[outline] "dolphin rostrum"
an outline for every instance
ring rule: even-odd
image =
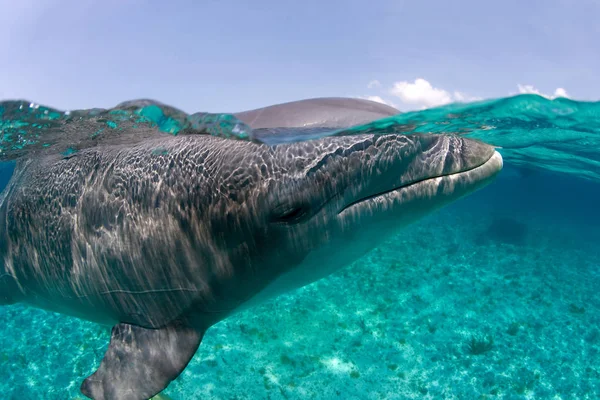
[[[199,134],[156,134],[146,141],[130,144],[106,142],[68,156],[39,153],[35,159],[19,160],[15,173],[0,199],[0,304],[19,302],[113,326],[109,347],[97,371],[82,382],[81,392],[93,399],[147,399],[163,390],[184,369],[197,350],[206,329],[233,313],[279,294],[309,284],[356,260],[407,224],[488,184],[502,168],[502,159],[492,146],[466,138],[440,135],[402,134],[340,136],[272,146]],[[341,102],[318,118],[322,126],[350,115]],[[301,113],[291,104],[295,127],[313,119],[309,102],[302,105]],[[272,121],[263,115],[260,127],[285,125],[286,107],[280,106]],[[374,115],[387,116],[390,110]]]

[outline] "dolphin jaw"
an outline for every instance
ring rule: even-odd
[[[451,201],[470,193],[486,185],[499,173],[503,166],[502,156],[495,150],[490,158],[475,167],[446,175],[434,176],[391,189],[387,191],[365,197],[354,201],[346,205],[338,212],[338,216],[343,218],[349,214],[358,212],[362,209],[369,208],[372,212],[376,209],[382,211],[399,206],[404,203],[412,202],[416,200],[434,200],[437,196]]]

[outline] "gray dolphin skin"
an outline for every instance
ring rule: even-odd
[[[96,372],[82,382],[81,392],[92,399],[148,399],[166,388],[184,369],[196,351],[207,329],[235,312],[324,277],[356,260],[411,222],[488,184],[502,168],[502,159],[492,146],[465,138],[438,135],[402,134],[338,136],[272,146],[199,134],[157,134],[147,141],[127,145],[107,143],[66,156],[38,153],[35,160],[18,159],[16,171],[0,199],[0,305],[18,302],[113,326],[109,346]],[[277,106],[275,115],[253,111],[255,127],[319,124],[352,119],[345,105],[367,103],[332,99],[317,103],[315,114],[307,103],[290,103],[290,120],[285,105]],[[375,115],[392,111],[371,103]],[[321,114],[323,103],[328,111]]]
[[[236,117],[255,129],[264,128],[294,128],[298,127],[313,128],[321,127],[340,128],[363,124],[379,119],[395,115],[401,113],[396,109],[387,105],[367,100],[350,98],[315,98],[274,105],[254,110],[234,113]]]

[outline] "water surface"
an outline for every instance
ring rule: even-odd
[[[13,160],[48,150],[69,154],[120,136],[124,142],[143,140],[158,130],[165,134],[212,134],[236,140],[252,140],[272,144],[326,135],[343,135],[363,132],[450,133],[479,139],[499,147],[506,166],[494,184],[412,225],[351,266],[327,278],[221,322],[207,332],[197,354],[181,376],[164,393],[175,399],[305,399],[508,398],[513,399],[600,398],[600,156],[600,104],[563,99],[549,100],[532,94],[469,104],[459,104],[403,114],[345,130],[252,130],[229,114],[188,114],[159,103],[133,101],[109,110],[80,110],[67,113],[27,102],[0,102],[0,188],[11,177]],[[7,399],[80,399],[79,385],[98,365],[108,344],[109,328],[21,305],[0,308],[0,391]]]

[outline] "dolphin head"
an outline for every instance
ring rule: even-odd
[[[484,186],[502,169],[502,159],[492,146],[473,140],[455,136],[387,134],[333,137],[248,150],[251,144],[231,145],[222,154],[223,163],[220,172],[220,192],[227,198],[214,217],[225,220],[218,224],[226,248],[238,250],[236,265],[245,265],[244,270],[261,277],[261,282],[270,282],[262,292],[269,297],[317,280],[350,263],[392,236],[399,229],[443,206]]]

